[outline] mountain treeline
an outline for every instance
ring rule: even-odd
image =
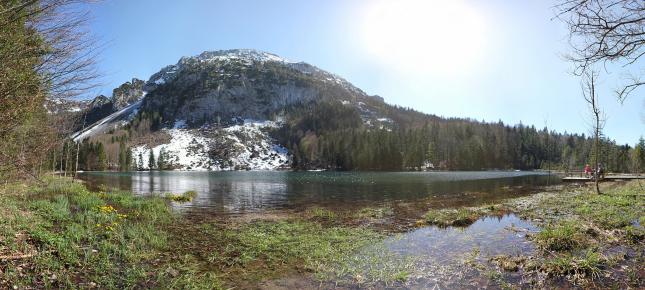
[[[342,104],[321,102],[313,106],[293,106],[288,110],[287,125],[274,133],[280,143],[285,144],[293,156],[294,167],[299,169],[322,168],[344,170],[419,170],[429,168],[452,170],[511,169],[553,169],[577,171],[590,162],[592,155],[593,139],[584,135],[561,133],[524,125],[508,126],[501,122],[489,123],[466,119],[445,119],[394,106],[388,113],[391,119],[398,120],[392,128],[384,129],[364,125],[359,112]],[[634,148],[628,145],[619,145],[607,139],[602,140],[601,162],[609,172],[641,172],[645,167],[645,140],[641,139]]]

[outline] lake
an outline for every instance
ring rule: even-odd
[[[401,204],[411,205],[422,204],[427,207],[472,206],[507,198],[531,193],[541,186],[560,182],[556,176],[540,172],[493,171],[473,172],[304,172],[270,171],[194,172],[160,171],[149,172],[85,172],[78,175],[92,187],[104,186],[131,191],[139,195],[146,195],[164,193],[182,193],[189,190],[198,191],[198,196],[190,202],[173,204],[174,209],[184,212],[195,212],[222,215],[238,215],[273,210],[301,209],[314,206],[336,208],[374,206]]]
[[[407,282],[396,284],[396,287],[419,289],[485,288],[495,286],[485,270],[472,267],[469,263],[494,267],[491,259],[499,255],[515,255],[532,253],[537,249],[525,235],[539,231],[535,225],[512,214],[484,217],[464,228],[419,225],[418,220],[431,208],[475,206],[533,193],[560,182],[559,177],[541,172],[494,171],[478,172],[287,172],[265,171],[209,172],[88,172],[78,175],[92,188],[109,187],[132,191],[139,195],[179,193],[194,189],[199,194],[191,202],[172,202],[173,208],[198,224],[203,217],[216,217],[232,223],[260,218],[278,218],[294,212],[306,213],[309,209],[321,207],[341,214],[339,220],[348,226],[367,227],[384,230],[389,233],[385,239],[363,248],[356,253],[347,253],[355,264],[348,265],[366,277],[385,268],[404,270],[407,274]],[[282,281],[278,279],[266,283],[297,283],[283,285],[277,288],[301,288],[302,284],[318,289],[319,283],[304,274]],[[389,214],[372,218],[342,219],[367,208],[386,209]],[[520,272],[503,273],[505,279],[519,285],[526,285]],[[380,257],[376,262],[369,257]]]

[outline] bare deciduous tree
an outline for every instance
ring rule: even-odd
[[[608,62],[616,63],[622,66],[628,76],[625,78],[625,82],[616,90],[617,97],[622,102],[633,92],[645,83],[640,76],[645,72],[639,66],[639,62],[645,53],[645,1],[641,0],[561,0],[555,7],[557,18],[566,23],[569,29],[569,39],[573,52],[566,57],[575,64],[575,74],[582,75],[596,64],[604,65]],[[634,67],[641,71],[629,72],[630,67]]]
[[[598,168],[602,165],[600,164],[601,144],[600,140],[605,121],[605,117],[598,103],[598,96],[596,93],[596,88],[598,76],[598,72],[592,71],[585,71],[583,75],[582,85],[583,97],[588,104],[592,114],[592,125],[591,125],[594,137],[593,156],[593,161],[595,173],[595,185],[597,193],[600,194],[599,183],[600,176]]]
[[[61,135],[52,124],[55,120],[48,120],[44,104],[46,98],[53,99],[68,98],[80,95],[95,87],[97,76],[94,63],[99,47],[86,30],[88,15],[83,7],[89,0],[0,0],[0,65],[0,138],[5,143],[0,149],[0,176],[3,172],[16,171],[23,175],[36,165],[40,164],[48,151],[60,144],[50,138]]]

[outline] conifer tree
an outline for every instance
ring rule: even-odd
[[[149,170],[153,170],[156,167],[157,163],[155,162],[155,158],[153,150],[150,150],[149,155],[148,166]]]
[[[165,170],[166,167],[165,162],[166,154],[164,149],[162,148],[161,147],[157,161],[157,166],[158,170]]]
[[[106,170],[107,166],[107,158],[105,150],[103,144],[99,142],[97,148],[97,159],[98,157],[97,166],[96,170],[102,170],[100,171]]]

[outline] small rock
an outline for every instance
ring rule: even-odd
[[[167,271],[167,273],[173,277],[177,277],[179,274],[179,272],[173,268],[169,268]]]

